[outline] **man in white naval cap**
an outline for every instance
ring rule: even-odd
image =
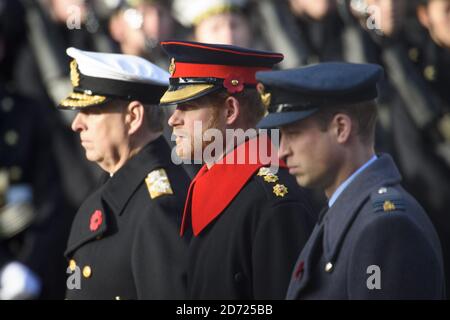
[[[168,84],[169,74],[146,60],[135,56],[89,52],[69,48],[67,52],[73,59],[70,65],[73,91],[58,107],[64,109],[71,109],[79,111],[72,123],[72,129],[80,134],[80,139],[88,160],[95,162],[108,174],[103,184],[86,199],[75,216],[65,255],[69,261],[66,295],[68,299],[176,299],[185,297],[182,277],[183,255],[187,241],[179,237],[177,231],[180,223],[189,180],[182,167],[173,165],[170,149],[162,136],[163,117],[157,105]]]

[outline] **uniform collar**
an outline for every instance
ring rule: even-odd
[[[377,159],[377,155],[375,155],[359,168],[350,176],[342,183],[338,187],[330,198],[328,202],[328,207],[330,207],[330,209],[340,195],[347,187],[360,173]]]
[[[266,153],[276,152],[269,138],[265,135],[260,135],[243,143],[227,154],[221,163],[216,163],[209,169],[204,165],[193,180],[189,189],[188,195],[184,211],[180,235],[183,235],[190,214],[194,236],[196,236],[221,214],[237,195],[257,170],[264,166],[271,165],[271,157],[264,159],[259,157],[259,151],[254,159],[250,159],[256,152],[250,153],[250,147],[254,145],[258,147],[258,151],[262,145],[268,152]],[[240,159],[240,154],[245,154],[246,157],[242,164],[233,164],[233,160]],[[285,166],[281,161],[279,166]]]
[[[401,176],[396,166],[391,157],[387,154],[383,154],[375,160],[354,178],[348,186],[342,192],[333,205],[328,211],[324,219],[324,233],[323,242],[324,256],[327,261],[334,261],[341,244],[360,207],[375,189],[382,186],[388,186],[398,184],[401,180]]]
[[[68,241],[68,245],[65,254],[66,257],[70,256],[78,247],[91,240],[102,236],[108,231],[115,229],[113,214],[121,215],[129,199],[144,180],[147,174],[155,169],[165,165],[170,159],[166,154],[170,154],[170,150],[164,138],[160,137],[147,145],[137,154],[133,157],[121,168],[117,172],[113,177],[108,180],[97,190],[86,199],[78,211],[73,223],[72,228]],[[96,212],[100,212],[102,220],[97,229],[90,229],[90,222]],[[111,210],[106,210],[104,203],[106,202]]]
[[[170,160],[170,149],[162,136],[148,144],[137,154],[125,163],[125,165],[116,172],[106,183],[102,196],[114,212],[119,215],[121,214],[129,199],[144,180],[148,173],[158,168],[168,165]]]

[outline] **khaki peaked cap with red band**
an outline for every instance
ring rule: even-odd
[[[160,103],[164,105],[181,103],[193,100],[221,89],[227,90],[231,94],[240,92],[246,88],[255,88],[257,83],[255,75],[259,71],[269,71],[276,64],[283,60],[283,55],[279,53],[261,51],[248,49],[231,45],[209,44],[185,41],[168,41],[160,43],[171,60],[169,71],[171,75],[170,80],[170,86],[161,99]]]

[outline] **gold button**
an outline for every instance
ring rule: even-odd
[[[73,259],[72,258],[69,262],[69,269],[72,271],[74,271],[76,267],[76,261]]]
[[[10,112],[12,109],[14,105],[14,100],[8,96],[1,101],[2,110],[6,113]]]
[[[17,132],[13,130],[10,130],[5,133],[4,139],[7,145],[12,146],[16,145],[18,143],[19,137],[18,133]]]
[[[233,86],[237,86],[239,83],[239,81],[237,80],[232,80],[231,83]]]
[[[90,266],[85,266],[83,269],[83,275],[86,279],[87,278],[91,277],[92,273],[92,270]]]
[[[14,166],[10,168],[10,177],[11,181],[20,181],[22,177],[22,169],[18,166]]]
[[[416,48],[411,48],[410,50],[409,48],[408,55],[411,61],[416,62],[418,62],[419,54],[419,50]]]
[[[387,193],[387,188],[386,187],[382,187],[378,190],[378,194],[383,194]]]
[[[424,70],[424,74],[425,78],[429,81],[435,81],[436,79],[436,70],[434,66],[432,65],[428,65]]]
[[[333,264],[330,262],[328,262],[325,267],[325,271],[327,272],[331,272],[333,268]]]
[[[7,171],[5,170],[0,170],[0,194],[3,194],[8,189],[9,185],[9,175]]]

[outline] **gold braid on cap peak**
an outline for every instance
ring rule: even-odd
[[[60,102],[60,105],[66,107],[86,107],[88,106],[100,104],[106,100],[106,96],[92,95],[72,92],[67,98]]]
[[[70,66],[70,77],[73,87],[79,87],[80,77],[78,70],[78,65],[75,59],[71,61]]]

